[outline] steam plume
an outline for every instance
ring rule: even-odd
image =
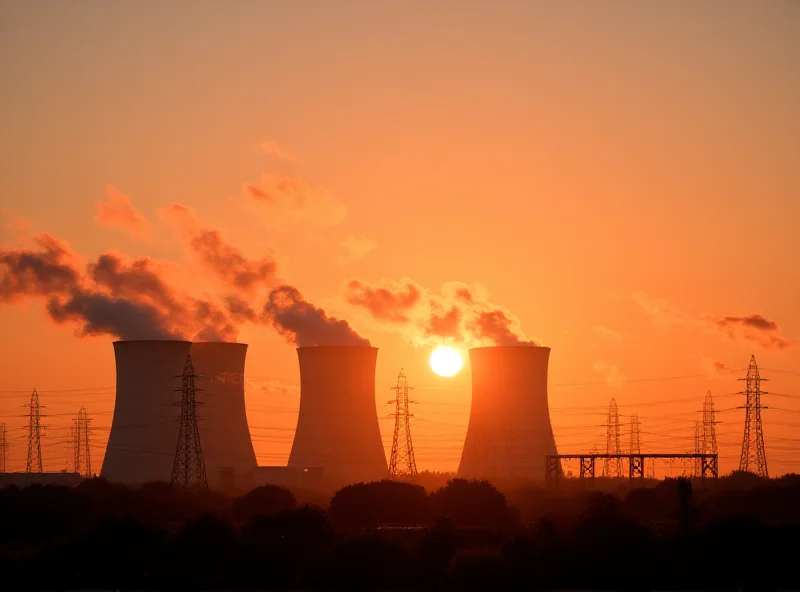
[[[329,317],[325,311],[306,301],[297,289],[288,285],[282,285],[271,291],[263,312],[264,319],[269,321],[278,332],[286,337],[289,342],[301,347],[310,346],[369,346],[370,342],[356,333],[347,321]]]

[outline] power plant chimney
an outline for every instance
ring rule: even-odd
[[[244,390],[244,378],[247,344],[222,342],[202,342],[191,344],[191,354],[195,371],[199,376],[196,384],[198,388],[197,401],[202,404],[197,408],[198,426],[208,482],[213,489],[223,486],[224,475],[233,472],[234,479],[241,478],[249,474],[256,468],[257,464],[247,420]]]
[[[180,410],[174,403],[179,397],[175,390],[180,388],[180,377],[192,344],[187,341],[138,340],[113,342],[116,362],[116,396],[113,420],[101,473],[108,481],[132,484],[154,481],[170,482],[178,435]]]
[[[301,468],[322,467],[328,480],[340,484],[383,479],[387,474],[387,464],[378,424],[375,397],[375,375],[378,348],[356,346],[297,347],[301,378],[301,397],[298,421],[288,466]]]
[[[547,373],[550,348],[527,345],[473,348],[469,351],[472,375],[472,401],[469,424],[458,472],[459,477],[471,478],[544,480],[546,476],[546,455],[557,453],[549,416],[547,392]]]

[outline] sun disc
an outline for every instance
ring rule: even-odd
[[[460,371],[463,366],[463,360],[461,354],[454,348],[447,346],[439,346],[431,354],[429,360],[430,365],[433,371],[437,374],[444,377],[449,377],[454,375]]]

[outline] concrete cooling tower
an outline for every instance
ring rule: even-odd
[[[378,423],[375,399],[375,375],[378,348],[351,346],[319,346],[297,348],[301,378],[301,397],[297,427],[288,465],[292,467],[323,467],[327,479],[339,484],[384,479],[388,471]]]
[[[458,475],[467,478],[544,480],[546,476],[546,455],[557,453],[550,421],[547,392],[547,374],[550,349],[545,347],[521,346],[476,347],[469,351],[472,373],[472,402],[469,423]]]
[[[247,344],[237,343],[208,342],[191,344],[191,354],[194,368],[199,377],[196,381],[196,388],[201,389],[196,395],[197,402],[202,403],[197,410],[200,439],[208,482],[211,487],[230,487],[241,481],[255,469],[257,464],[247,420],[244,391],[244,375]]]
[[[116,341],[114,345],[116,365],[116,398],[113,418],[101,475],[109,481],[132,484],[153,481],[170,481],[179,429],[180,407],[172,404],[180,399],[181,379],[175,377],[181,375],[192,344],[186,341]]]

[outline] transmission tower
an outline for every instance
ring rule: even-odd
[[[417,470],[411,435],[410,420],[413,415],[409,413],[409,398],[408,391],[414,387],[408,387],[407,378],[401,368],[395,387],[390,388],[396,392],[395,400],[388,403],[395,403],[395,411],[391,416],[395,418],[395,423],[389,469],[389,478],[395,478],[400,476],[413,477],[417,476]]]
[[[703,406],[703,445],[702,454],[718,454],[718,448],[715,425],[718,423],[715,418],[714,402],[710,391],[708,391]]]
[[[191,356],[188,356],[182,376],[182,388],[178,389],[182,394],[182,398],[178,404],[181,408],[181,414],[179,434],[172,474],[171,483],[187,489],[207,489],[207,482],[197,422],[196,408],[198,404],[196,400],[196,392],[202,389],[196,389],[195,384],[196,375],[192,363]]]
[[[607,454],[621,454],[620,437],[620,425],[617,405],[615,399],[612,399],[609,407],[607,429]],[[622,477],[622,464],[619,458],[613,459],[605,459],[604,468],[604,476],[613,477]]]
[[[89,420],[86,409],[82,407],[79,412],[78,416],[74,423],[74,472],[79,474],[85,478],[92,478],[89,436]]]
[[[0,473],[6,473],[6,465],[8,444],[7,435],[7,428],[5,422],[0,425]]]
[[[29,473],[35,472],[42,473],[41,437],[40,408],[38,391],[34,389],[31,395],[31,399],[29,405],[29,428],[26,472]]]
[[[761,390],[760,383],[766,379],[760,377],[754,354],[752,354],[746,377],[742,380],[746,381],[746,390],[738,394],[746,394],[746,402],[744,406],[738,407],[746,409],[744,432],[739,471],[754,472],[759,476],[768,478],[768,471],[763,436],[763,428],[761,414],[761,410],[768,408],[761,405],[761,395],[769,393]]]
[[[640,422],[637,414],[634,414],[631,418],[630,451],[630,455],[641,454],[640,429]]]

